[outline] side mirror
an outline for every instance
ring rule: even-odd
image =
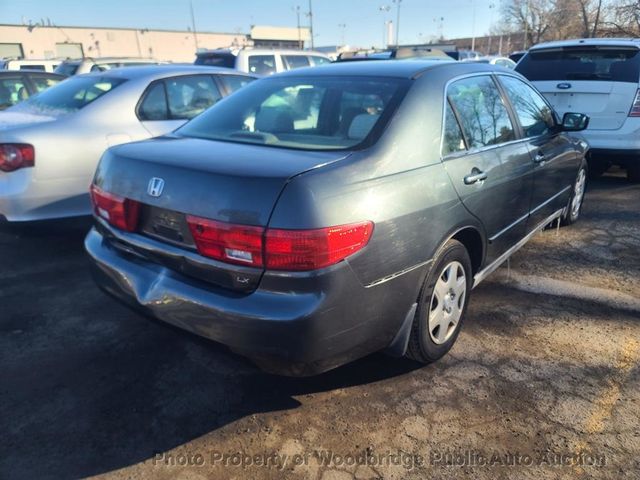
[[[579,113],[572,113],[568,112],[564,114],[562,121],[562,130],[564,131],[575,132],[585,130],[588,126],[589,122],[589,118],[587,115]]]

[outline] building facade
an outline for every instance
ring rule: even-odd
[[[151,57],[161,60],[175,62],[193,62],[197,50],[205,49],[250,47],[254,45],[283,48],[303,48],[305,42],[309,40],[309,29],[303,28],[252,26],[251,34],[204,32],[123,28],[79,27],[64,27],[49,25],[0,25],[0,58],[50,59],[56,58],[107,57]]]

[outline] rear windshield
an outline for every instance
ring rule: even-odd
[[[63,63],[56,67],[54,71],[54,72],[60,74],[67,76],[70,76],[75,75],[79,67],[79,63]]]
[[[637,83],[639,79],[640,65],[639,49],[611,48],[590,48],[580,47],[549,50],[533,51],[525,55],[517,65],[516,70],[531,81],[558,80],[584,80],[630,82]]]
[[[286,76],[254,82],[212,107],[177,131],[179,135],[240,143],[248,143],[307,150],[333,150],[354,148],[361,144],[375,141],[406,90],[409,80],[361,77],[331,77],[311,78]]]
[[[88,77],[78,76],[64,81],[24,101],[22,105],[29,109],[36,109],[44,111],[49,110],[68,112],[73,112],[82,109],[102,96],[107,94],[126,80],[118,78],[109,78],[89,76]]]
[[[235,68],[235,63],[236,57],[232,54],[220,53],[222,54],[216,54],[198,55],[195,61],[195,65],[201,65],[214,66],[228,68]]]

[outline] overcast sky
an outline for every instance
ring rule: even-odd
[[[186,29],[191,23],[189,0],[0,0],[0,23],[38,22],[48,18],[56,25],[181,29]],[[440,24],[446,38],[471,36],[474,30],[478,36],[487,32],[491,23],[497,21],[499,14],[499,0],[402,0],[400,11],[400,43],[418,43],[440,33]],[[344,33],[345,43],[362,47],[382,44],[385,20],[396,20],[396,4],[391,0],[313,0],[315,46],[340,44]],[[295,6],[300,5],[302,26],[307,25],[308,0],[193,0],[197,30],[203,31],[248,33],[251,24],[296,27]]]

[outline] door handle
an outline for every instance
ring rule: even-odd
[[[545,161],[546,159],[546,157],[542,151],[538,151],[535,156],[534,161],[536,163],[541,163]]]
[[[471,173],[465,176],[463,180],[466,185],[470,185],[475,183],[484,181],[487,177],[488,175],[485,173],[474,167],[471,172]]]

